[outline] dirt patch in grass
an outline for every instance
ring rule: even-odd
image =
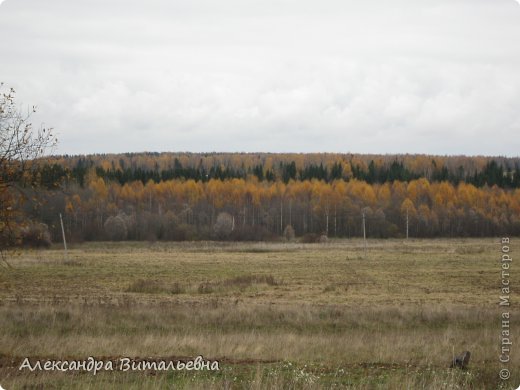
[[[155,280],[147,279],[138,279],[133,282],[127,287],[126,292],[146,294],[159,294],[166,293],[175,295],[176,294],[181,294],[185,292],[185,289],[177,282],[169,284]]]
[[[199,283],[198,285],[182,284],[178,282],[170,283],[163,281],[151,279],[146,279],[140,278],[130,283],[124,292],[143,294],[182,294],[187,293],[210,294],[216,292],[224,292],[236,289],[240,291],[243,291],[250,287],[263,285],[270,286],[279,286],[283,284],[282,280],[278,280],[272,275],[243,275],[226,279],[219,281],[212,281]]]

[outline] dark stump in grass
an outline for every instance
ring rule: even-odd
[[[460,355],[455,357],[452,362],[450,368],[455,368],[466,369],[469,363],[470,358],[470,354],[471,355],[469,351],[466,351],[461,354]]]

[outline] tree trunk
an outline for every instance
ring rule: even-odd
[[[283,198],[280,202],[280,234],[284,233],[283,232]]]

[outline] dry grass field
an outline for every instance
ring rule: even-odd
[[[379,389],[510,389],[520,385],[520,347],[513,346],[510,381],[499,380],[500,309],[498,302],[500,291],[500,244],[498,238],[442,240],[370,240],[366,254],[361,240],[332,240],[325,244],[278,243],[87,243],[70,248],[67,260],[60,248],[42,251],[26,251],[10,258],[11,267],[0,270],[0,385],[7,389],[129,389],[181,388],[220,389],[304,389],[327,388]],[[124,357],[153,359],[198,356],[220,360],[221,371],[131,372],[31,372],[18,369],[23,359],[85,359],[90,356],[100,359]],[[472,351],[468,370],[449,369],[452,356],[465,350]],[[511,331],[517,333],[520,317],[512,306]],[[511,285],[520,286],[520,273],[513,264]],[[512,256],[520,252],[520,245],[513,239]]]

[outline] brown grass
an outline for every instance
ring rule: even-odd
[[[38,258],[30,250],[11,262],[15,268],[0,274],[0,353],[6,361],[24,357],[151,356],[204,356],[224,360],[222,373],[157,374],[154,378],[142,373],[101,375],[95,378],[88,374],[78,376],[48,373],[37,376],[21,373],[0,361],[0,384],[9,389],[41,384],[44,388],[163,388],[174,386],[181,388],[389,388],[490,389],[499,388],[497,339],[500,334],[499,309],[496,304],[499,292],[497,240],[371,241],[366,259],[360,241],[332,241],[327,244],[167,244],[93,244],[80,246],[69,251],[70,259],[82,265],[71,267],[63,263],[60,251],[48,251]],[[470,349],[472,355],[468,372],[448,369],[452,354]],[[511,367],[520,366],[519,352],[513,351]],[[513,311],[512,324],[520,322],[520,317]],[[513,243],[513,254],[520,248]],[[519,278],[512,273],[512,284]],[[520,374],[513,372],[515,382]]]

